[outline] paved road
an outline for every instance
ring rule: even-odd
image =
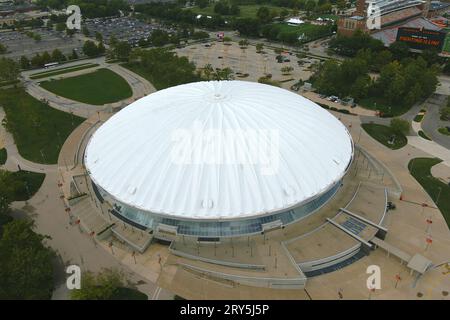
[[[439,95],[435,94],[429,99],[425,105],[427,111],[421,123],[422,129],[431,139],[440,145],[450,150],[450,136],[445,136],[438,132],[438,128],[446,126],[450,126],[450,121],[442,121],[440,118],[440,109],[446,102],[447,96],[443,95]]]

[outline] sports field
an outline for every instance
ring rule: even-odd
[[[94,105],[100,105],[117,102],[132,96],[132,90],[128,83],[119,75],[107,69],[102,68],[90,73],[64,79],[61,80],[47,81],[40,83],[43,88],[57,95],[73,100]]]

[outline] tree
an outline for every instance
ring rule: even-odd
[[[19,64],[12,59],[4,57],[0,58],[0,81],[9,81],[16,80],[19,74],[20,70],[19,68]]]
[[[400,61],[408,57],[409,55],[409,49],[408,45],[403,42],[400,42],[396,41],[389,46],[389,50],[390,50],[392,54],[394,59]]]
[[[34,67],[38,67],[43,65],[42,60],[42,59],[39,53],[36,53],[38,54],[34,54],[36,55],[32,57],[31,61],[31,65]]]
[[[75,29],[72,29],[66,28],[66,35],[70,37],[74,37],[73,36],[75,33],[76,32]]]
[[[101,42],[100,42],[97,47],[98,51],[99,56],[100,55],[105,53],[106,49],[103,43]]]
[[[280,18],[280,20],[284,20],[289,14],[289,11],[287,9],[283,9],[283,11],[282,9],[279,16]]]
[[[62,52],[58,49],[54,49],[51,55],[51,58],[53,62],[61,62],[66,60],[66,58]]]
[[[151,43],[155,46],[163,46],[171,42],[170,41],[169,33],[164,30],[160,29],[157,29],[153,31],[149,39]],[[113,48],[115,46],[114,44]]]
[[[0,43],[0,54],[5,54],[7,51],[7,47],[4,45]]]
[[[202,8],[206,8],[208,6],[209,2],[208,0],[196,0],[195,2],[198,7],[204,9]]]
[[[34,222],[23,219],[18,219],[10,222],[3,226],[0,242],[0,299],[50,299],[54,287],[53,274],[54,274],[52,261],[54,257],[54,252],[42,243],[47,237],[33,232]]]
[[[29,69],[30,65],[30,60],[25,56],[21,56],[19,62],[21,69],[25,70]]]
[[[126,41],[120,41],[114,46],[113,50],[115,57],[121,60],[128,60],[129,57],[132,49],[130,44]]]
[[[206,79],[207,80],[211,80],[212,76],[214,72],[214,69],[211,64],[206,64],[203,69],[203,74]]]
[[[60,22],[56,24],[56,31],[61,32],[65,31],[66,27],[66,24],[64,22]]]
[[[238,30],[241,35],[252,36],[258,37],[259,35],[260,24],[260,20],[255,18],[238,18],[234,20],[234,24],[233,25],[236,30]]]
[[[421,55],[424,60],[426,61],[428,66],[431,66],[435,64],[440,64],[440,61],[441,59],[438,54],[439,54],[438,50],[436,49],[425,49],[427,50],[423,50]]]
[[[92,41],[89,40],[85,42],[83,46],[83,52],[86,56],[90,57],[94,57],[99,55],[99,51],[97,45]]]
[[[47,51],[44,51],[44,52],[41,57],[41,61],[42,65],[44,65],[51,62],[52,60],[51,56],[50,55]]]
[[[230,37],[226,36],[224,37],[222,38],[224,39],[222,39],[224,43],[228,43],[232,41],[232,39]]]
[[[112,35],[109,40],[109,42],[110,46],[114,47],[117,43],[118,42],[117,38],[113,35]],[[101,37],[101,34],[100,35]]]
[[[234,79],[233,72],[230,67],[227,67],[223,69],[216,69],[216,71],[213,76],[214,76],[214,80],[219,80],[217,81],[224,80],[232,80]]]
[[[241,48],[245,48],[249,45],[249,41],[246,39],[242,39],[244,40],[240,40],[238,43]]]
[[[79,58],[79,57],[76,51],[73,49],[71,54],[70,56],[70,60],[75,60]]]
[[[131,68],[138,68],[148,75],[149,81],[153,83],[158,90],[172,86],[197,81],[199,80],[199,76],[195,72],[196,68],[194,64],[189,61],[186,57],[178,57],[174,52],[164,48],[155,48],[157,49],[145,50],[134,50],[130,59],[133,62],[128,64]]]
[[[99,42],[103,42],[103,37],[101,33],[100,32],[96,32],[95,35],[95,39]]]
[[[272,17],[270,11],[268,7],[262,6],[257,11],[256,16],[261,22],[262,23],[268,23],[271,21]]]
[[[308,13],[308,14],[315,9],[316,5],[316,1],[312,0],[308,0],[305,5],[305,9]]]
[[[291,73],[294,69],[293,67],[289,66],[285,66],[281,68],[281,71],[283,75],[287,75]]]
[[[90,35],[89,29],[85,26],[83,26],[82,29],[82,34],[87,37]]]
[[[103,269],[99,274],[94,274],[91,272],[84,272],[81,281],[81,289],[76,289],[71,291],[71,300],[112,300],[117,297],[119,289],[125,286],[123,274],[121,272],[109,269]]]
[[[390,122],[390,127],[392,128],[395,133],[400,134],[406,135],[409,133],[410,129],[410,123],[406,120],[399,118],[393,118]]]
[[[192,33],[192,38],[196,40],[204,39],[208,39],[209,37],[209,33],[204,31],[197,31]]]
[[[240,13],[240,9],[238,5],[236,4],[232,4],[230,7],[229,11],[230,15],[233,15],[238,16]]]
[[[263,50],[264,45],[261,43],[257,43],[256,46],[256,52],[259,53]]]
[[[357,100],[365,98],[368,94],[372,83],[371,82],[370,76],[366,75],[360,75],[356,80],[351,87],[349,92],[352,97]]]
[[[227,3],[223,1],[218,1],[214,6],[214,12],[221,15],[229,15],[230,13],[230,8]]]

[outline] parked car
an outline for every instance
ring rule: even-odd
[[[330,96],[326,99],[329,101],[335,102],[340,99],[336,96]]]

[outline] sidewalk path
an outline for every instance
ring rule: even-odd
[[[436,143],[436,142],[424,139],[418,136],[407,136],[408,144],[429,154],[435,157],[442,159],[444,164],[450,167],[450,150]]]

